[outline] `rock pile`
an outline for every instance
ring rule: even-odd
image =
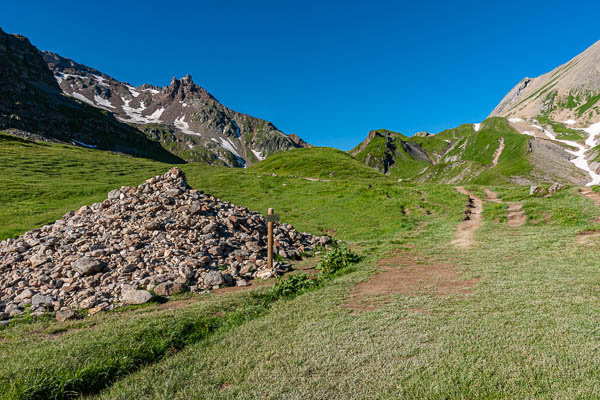
[[[29,232],[16,239],[9,239],[0,243],[0,320],[18,315],[29,305],[32,315],[40,315],[47,311],[57,311],[57,318],[68,318],[76,315],[68,310],[87,309],[91,314],[126,304],[141,304],[153,298],[150,291],[165,297],[184,290],[200,292],[226,285],[245,286],[253,278],[267,278],[284,271],[288,265],[277,262],[272,270],[267,269],[266,254],[267,228],[265,218],[260,214],[218,199],[189,187],[181,170],[173,168],[164,175],[151,178],[137,187],[122,187],[109,193],[106,200],[69,213],[53,224]],[[320,243],[325,245],[328,239],[297,232],[291,225],[275,223],[274,232],[275,252],[283,258],[297,259]]]

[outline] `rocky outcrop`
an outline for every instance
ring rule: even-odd
[[[351,154],[369,166],[387,174],[392,166],[396,164],[398,157],[409,158],[412,160],[431,162],[427,153],[422,147],[420,143],[416,143],[412,141],[407,137],[398,133],[381,129],[383,130],[370,131],[366,139],[352,150]],[[429,137],[433,135],[429,134],[420,137]]]
[[[214,97],[203,88],[195,84],[189,74],[180,79],[173,77],[169,86],[158,87],[145,84],[137,87],[116,80],[96,70],[50,52],[43,52],[44,57],[64,93],[83,102],[105,110],[116,116],[121,121],[144,132],[151,138],[159,142],[170,151],[188,161],[202,161],[212,164],[243,167],[261,160],[272,153],[309,146],[296,135],[287,135],[279,130],[270,122],[233,111],[219,103]]]
[[[260,214],[218,199],[189,187],[181,170],[174,168],[164,175],[155,177],[136,187],[124,187],[111,191],[106,200],[69,213],[53,224],[28,232],[16,239],[9,239],[0,243],[0,316],[20,315],[29,304],[34,315],[49,311],[61,311],[60,318],[72,318],[66,310],[84,309],[92,313],[127,304],[139,304],[149,301],[153,290],[157,295],[168,296],[186,290],[201,292],[223,286],[244,286],[257,277],[264,279],[283,272],[288,268],[287,264],[276,262],[273,269],[268,269],[266,258],[266,219]],[[299,259],[319,243],[321,238],[298,232],[290,224],[276,223],[274,230],[275,251],[283,259]]]
[[[110,114],[104,113],[99,109],[83,104],[63,95],[61,90],[40,52],[24,36],[7,34],[0,30],[0,130],[9,130],[14,134],[27,138],[34,137],[51,141],[83,145],[94,148],[109,150],[171,162],[183,161],[165,150],[158,144],[150,140],[142,133],[126,124],[119,122]]]

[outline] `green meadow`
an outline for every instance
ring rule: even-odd
[[[360,256],[360,260],[320,280],[317,286],[295,278],[287,284],[273,279],[241,291],[218,290],[204,295],[181,294],[164,303],[100,313],[80,320],[59,323],[50,314],[39,319],[23,316],[0,328],[0,399],[61,399],[83,397],[93,399],[343,399],[600,398],[600,340],[599,287],[600,209],[570,186],[550,196],[529,196],[529,188],[502,184],[495,171],[465,188],[484,200],[482,220],[470,249],[458,249],[451,243],[465,214],[468,197],[449,185],[407,183],[379,173],[341,151],[315,147],[277,154],[247,169],[230,169],[191,163],[179,165],[193,188],[263,213],[271,207],[297,229],[319,235],[328,234]],[[125,185],[137,185],[152,176],[164,173],[174,165],[63,145],[31,142],[0,133],[0,241],[54,221],[71,210],[103,200],[110,190]],[[359,300],[370,307],[349,306],[360,288],[391,270],[399,281],[410,278],[415,287],[407,292],[388,286]],[[524,226],[508,227],[508,202],[520,202],[527,217]],[[316,266],[327,250],[294,264],[295,274]],[[522,151],[522,142],[507,140],[507,157]],[[503,203],[486,202],[484,188],[495,192]],[[508,159],[499,158],[498,174],[512,167]],[[472,155],[484,164],[493,152]]]

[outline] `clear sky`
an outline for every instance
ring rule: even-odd
[[[55,52],[134,85],[143,84],[168,85],[172,76],[181,77],[188,73],[225,105],[237,111],[269,120],[286,133],[296,133],[312,144],[348,149],[361,142],[370,130],[384,128],[410,135],[421,130],[436,132],[468,122],[478,122],[484,119],[507,92],[523,77],[540,75],[567,61],[600,39],[599,25],[600,1],[409,1],[311,1],[214,0],[208,1],[68,1],[7,1],[0,8],[0,26],[5,32],[24,34],[38,48]]]

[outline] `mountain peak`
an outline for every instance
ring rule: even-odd
[[[524,78],[506,95],[490,115],[511,118],[533,119],[540,115],[545,115],[556,121],[574,120],[586,125],[600,121],[600,41],[597,41],[583,52],[564,64],[545,74],[535,78]]]

